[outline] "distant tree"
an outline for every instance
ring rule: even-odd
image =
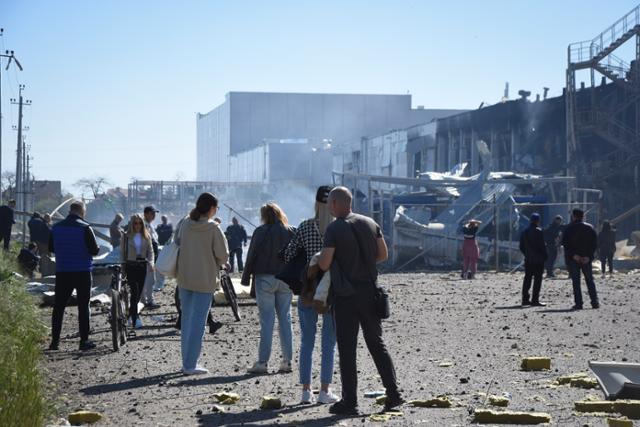
[[[6,171],[2,173],[1,178],[1,182],[0,184],[2,191],[9,190],[13,189],[15,185],[15,173],[11,171]]]
[[[105,192],[105,187],[111,185],[107,178],[103,177],[94,177],[92,178],[83,178],[77,181],[73,186],[80,188],[84,190],[90,190],[95,200]]]

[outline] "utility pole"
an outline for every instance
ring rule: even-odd
[[[18,210],[24,212],[26,208],[26,200],[24,190],[24,149],[23,130],[29,130],[27,129],[23,129],[22,123],[23,117],[23,105],[31,106],[31,100],[24,100],[22,93],[25,87],[22,83],[19,87],[19,100],[11,99],[11,104],[18,104],[19,108],[18,112],[17,141],[16,178],[16,194]],[[26,243],[26,217],[23,216],[23,244]]]
[[[1,75],[2,67],[2,58],[9,58],[8,62],[6,66],[5,70],[8,70],[13,61],[21,72],[23,69],[20,63],[14,55],[14,51],[7,50],[3,53],[0,53],[0,175],[2,172],[2,79]],[[2,204],[2,199],[3,197],[1,184],[0,186],[0,204]],[[4,29],[0,27],[0,37],[3,35]]]

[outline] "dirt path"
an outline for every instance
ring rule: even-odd
[[[420,273],[383,275],[380,281],[391,289],[393,315],[385,324],[385,338],[393,356],[404,395],[410,399],[424,399],[447,393],[461,405],[452,409],[402,408],[403,416],[391,419],[390,424],[465,425],[471,422],[470,410],[483,406],[484,398],[477,393],[511,394],[510,409],[549,412],[557,424],[603,424],[603,418],[576,417],[573,413],[573,402],[590,394],[601,397],[601,391],[563,387],[550,388],[546,385],[558,375],[588,371],[588,360],[604,360],[640,362],[640,276],[637,272],[597,281],[602,305],[600,310],[566,311],[572,305],[571,286],[566,278],[543,283],[543,299],[551,304],[544,308],[519,308],[521,275],[481,273],[475,281],[462,281],[453,273]],[[93,340],[99,345],[95,351],[82,354],[77,351],[77,338],[63,339],[59,352],[46,352],[46,366],[59,394],[61,417],[76,409],[93,409],[106,415],[102,425],[268,425],[273,423],[316,425],[360,425],[369,423],[368,415],[380,410],[373,400],[364,397],[364,391],[382,388],[375,369],[361,338],[359,356],[360,417],[345,420],[331,417],[326,406],[298,406],[299,391],[296,359],[293,373],[251,376],[244,373],[255,360],[259,338],[256,306],[242,306],[243,321],[235,322],[229,307],[215,307],[213,316],[226,324],[215,336],[206,335],[201,361],[212,373],[198,378],[180,375],[180,336],[173,326],[172,285],[168,285],[160,294],[161,309],[143,314],[144,329],[118,353],[112,352],[106,316],[94,307],[92,313]],[[552,372],[520,372],[519,363],[522,356],[547,356],[552,358]],[[224,414],[214,412],[212,394],[219,391],[232,391],[242,395],[238,404],[227,406]],[[268,394],[278,395],[287,406],[278,411],[259,410],[261,397]],[[67,309],[63,334],[77,331],[76,309]],[[276,335],[270,369],[276,369],[280,353]],[[297,313],[294,309],[294,349],[299,349]],[[319,358],[316,352],[314,366],[314,387],[318,386]],[[336,363],[335,390],[339,392],[339,377]],[[50,316],[50,309],[43,309],[43,315]]]

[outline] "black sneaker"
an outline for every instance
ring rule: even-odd
[[[48,350],[55,351],[59,349],[59,343],[55,342],[51,342],[48,348]]]
[[[600,304],[598,303],[592,303],[592,308],[594,309],[598,309],[600,308]]]
[[[580,305],[575,305],[570,309],[575,311],[579,310],[581,310],[584,308]]]
[[[225,325],[221,322],[214,321],[209,324],[209,333],[213,335],[214,334],[221,328]]]
[[[530,306],[531,304],[532,303],[528,300],[524,300],[526,301],[523,301],[521,305],[524,306]]]
[[[385,401],[384,407],[384,411],[386,412],[394,410],[396,407],[400,406],[405,403],[404,399],[399,395],[392,397],[387,397]]]
[[[358,410],[356,405],[345,403],[342,399],[340,401],[330,406],[329,411],[331,414],[338,415],[358,415]]]
[[[87,351],[96,348],[96,344],[94,342],[90,341],[81,341],[79,347],[80,350],[83,351]]]
[[[532,305],[530,306],[540,307],[544,307],[548,304],[541,302],[534,302],[530,304]]]

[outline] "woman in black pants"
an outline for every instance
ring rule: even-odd
[[[138,316],[138,307],[147,272],[153,272],[154,268],[154,253],[151,238],[144,224],[142,217],[138,214],[134,214],[131,218],[125,234],[123,240],[121,251],[121,259],[125,266],[125,271],[130,289],[130,307],[129,311],[131,319],[132,325],[136,329],[140,328],[142,324]]]

